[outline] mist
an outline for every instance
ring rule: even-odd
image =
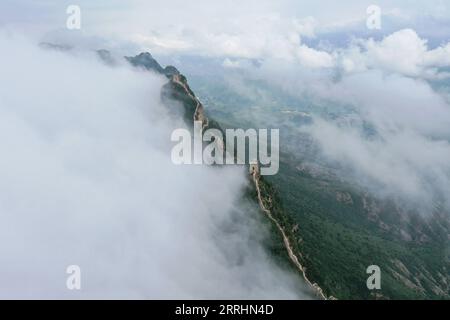
[[[309,298],[297,278],[274,263],[262,244],[268,238],[268,231],[263,225],[256,204],[243,201],[242,196],[248,182],[245,169],[241,167],[212,168],[205,166],[173,165],[170,158],[170,135],[173,130],[184,126],[182,120],[174,118],[160,101],[160,89],[167,79],[156,74],[134,70],[123,63],[113,68],[103,64],[93,52],[61,52],[45,50],[19,36],[1,34],[0,93],[0,298],[59,298],[123,298],[128,299],[157,298],[192,298],[196,299],[237,298]],[[66,284],[68,265],[78,265],[81,269],[81,290],[67,290]]]
[[[285,63],[276,59],[265,59],[258,67],[242,65],[237,67],[224,69],[224,85],[237,96],[256,105],[273,105],[273,99],[279,99],[273,110],[260,113],[253,112],[251,120],[256,124],[273,125],[276,118],[281,133],[290,138],[279,142],[282,150],[297,153],[298,158],[308,157],[317,164],[324,164],[334,169],[339,179],[354,184],[380,198],[397,200],[399,204],[427,215],[433,212],[437,204],[450,213],[448,198],[450,187],[450,104],[447,92],[437,89],[435,83],[445,85],[445,79],[433,80],[410,76],[378,66],[353,72],[345,72],[339,67],[319,69]],[[295,110],[307,113],[311,120],[309,124],[297,124],[272,116],[281,110]],[[301,154],[306,148],[297,148],[289,143],[302,140],[305,134],[319,152],[312,154]],[[259,87],[251,85],[256,81],[264,84]],[[344,54],[349,50],[343,49]]]
[[[352,121],[328,121],[316,117],[314,124],[304,130],[312,135],[320,147],[324,156],[345,168],[344,173],[379,196],[397,198],[413,206],[419,206],[422,213],[430,213],[436,201],[444,203],[449,210],[448,196],[450,189],[450,107],[444,95],[435,91],[427,81],[413,79],[398,75],[388,75],[375,71],[370,71],[345,77],[340,81],[315,92],[317,98],[331,101],[337,105],[347,104],[355,108]],[[372,133],[368,133],[363,125],[371,127]]]

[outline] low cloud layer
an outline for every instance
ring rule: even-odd
[[[247,182],[242,168],[230,167],[221,169],[198,166],[174,166],[170,159],[170,133],[174,128],[182,126],[181,120],[172,119],[159,99],[161,87],[166,80],[160,76],[133,70],[126,66],[111,68],[102,64],[94,55],[77,53],[70,54],[43,50],[20,38],[1,35],[0,86],[0,234],[0,298],[293,298],[304,297],[295,277],[275,266],[261,245],[268,232],[261,226],[256,205],[240,201]],[[82,288],[79,292],[66,289],[66,267],[73,264],[81,266]]]
[[[314,68],[275,59],[267,59],[257,67],[234,60],[227,65],[225,79],[230,79],[229,89],[255,104],[269,104],[274,100],[272,96],[264,97],[264,90],[252,90],[251,80],[263,80],[267,87],[281,89],[274,98],[286,97],[288,102],[277,105],[281,109],[296,109],[310,113],[314,120],[311,125],[299,127],[286,127],[282,129],[294,136],[306,132],[313,138],[322,155],[334,168],[337,164],[343,170],[340,176],[346,180],[354,181],[378,195],[397,199],[429,214],[438,203],[446,205],[446,210],[450,210],[448,195],[450,191],[450,104],[445,67],[448,63],[447,54],[448,44],[432,49],[428,48],[426,39],[421,39],[413,30],[405,29],[394,33],[381,40],[359,40],[348,47],[334,53],[335,63],[332,67]],[[355,69],[344,69],[344,65],[351,62]],[[258,115],[254,114],[254,120],[258,122]],[[280,143],[283,149],[283,139]]]
[[[365,71],[369,69],[378,69],[393,73],[399,73],[407,76],[423,78],[441,78],[449,76],[448,72],[439,70],[450,66],[450,43],[446,43],[431,49],[428,46],[427,40],[422,38],[412,29],[403,29],[390,34],[378,42],[371,38],[367,40],[358,40],[350,47],[342,51],[339,55],[341,66],[345,72],[356,72]]]
[[[132,0],[125,4],[120,1],[98,1],[94,4],[90,1],[80,0],[73,4],[80,5],[82,19],[81,30],[66,30],[67,3],[43,3],[27,0],[4,0],[0,6],[0,20],[6,27],[21,30],[40,39],[58,40],[70,38],[74,41],[86,45],[102,42],[108,47],[134,50],[138,47],[161,55],[184,54],[228,58],[283,59],[312,68],[328,68],[340,63],[342,57],[343,68],[350,70],[369,67],[373,64],[415,75],[425,73],[429,76],[435,76],[434,68],[438,56],[441,63],[448,60],[445,56],[448,39],[450,5],[441,0],[434,0],[422,3],[399,0],[391,1],[383,0],[376,3],[381,9],[381,29],[374,30],[366,28],[367,8],[374,3],[351,0],[343,4],[328,0],[314,2],[302,0],[281,0],[276,2],[269,0],[234,0],[226,3],[199,0],[186,6],[182,0],[154,0],[150,1]],[[342,55],[341,51],[353,39],[381,39],[387,37],[381,44],[370,42],[352,46],[352,51]],[[424,37],[433,37],[429,50],[423,42]],[[445,49],[432,51],[441,44]],[[366,50],[369,56],[364,58]]]
[[[385,75],[377,71],[369,71],[345,77],[340,82],[329,84],[328,89],[316,92],[317,96],[338,106],[349,105],[355,108],[354,113],[349,116],[342,115],[340,121],[327,121],[317,118],[314,124],[307,129],[320,145],[325,156],[340,163],[347,171],[348,177],[356,178],[366,186],[378,194],[402,198],[415,205],[425,204],[428,211],[436,201],[447,201],[447,196],[450,191],[450,124],[450,106],[445,97],[437,92],[426,82],[397,75]]]
[[[365,72],[372,70],[379,70],[391,74],[399,74],[420,79],[438,80],[450,78],[448,70],[450,66],[450,42],[443,42],[438,46],[430,47],[428,40],[419,36],[414,29],[401,29],[387,35],[381,39],[376,40],[372,37],[366,38],[358,38],[356,34],[354,39],[342,47],[317,48],[309,46],[301,41],[301,32],[292,29],[293,34],[290,38],[286,32],[286,39],[293,39],[288,46],[278,46],[278,53],[256,54],[249,58],[261,58],[264,63],[269,64],[276,59],[276,64],[285,63],[302,68],[303,72],[308,72],[317,70],[321,71],[335,72],[346,75]],[[236,67],[246,67],[243,63],[248,56],[238,56],[234,59],[227,58],[224,65]]]

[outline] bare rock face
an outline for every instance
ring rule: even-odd
[[[160,65],[153,57],[150,53],[146,52],[143,52],[136,56],[132,57],[125,57],[125,59],[129,61],[133,66],[143,68],[147,70],[152,70],[158,73],[163,74],[164,74],[164,70]]]

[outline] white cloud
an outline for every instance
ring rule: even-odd
[[[346,169],[345,178],[355,178],[366,187],[378,194],[396,197],[415,205],[426,206],[427,211],[437,199],[447,201],[446,196],[450,191],[450,121],[450,106],[443,96],[437,93],[425,82],[397,75],[386,76],[377,70],[346,76],[339,82],[326,84],[322,87],[315,87],[310,93],[315,92],[315,96],[335,104],[337,109],[343,105],[349,105],[355,108],[356,123],[366,123],[376,130],[376,135],[367,135],[362,126],[348,123],[328,121],[317,119],[307,130],[316,140],[327,158],[342,165]]]
[[[335,63],[333,56],[326,52],[313,49],[305,45],[301,45],[297,50],[298,58],[301,64],[306,67],[317,68],[329,68],[334,67]]]
[[[0,85],[0,254],[0,297],[11,298],[297,298],[301,290],[291,276],[274,265],[260,243],[266,233],[259,223],[256,205],[238,202],[246,183],[243,170],[233,167],[220,169],[197,166],[174,166],[170,159],[170,134],[174,128],[182,126],[181,120],[171,118],[167,109],[160,102],[160,88],[166,80],[161,76],[131,70],[128,66],[107,67],[91,56],[45,51],[16,38],[1,36]],[[78,264],[82,271],[82,291],[66,290],[66,266]]]
[[[329,159],[340,164],[345,170],[347,180],[355,179],[359,183],[378,196],[394,198],[406,204],[407,208],[422,209],[424,213],[430,213],[436,200],[442,200],[446,201],[445,196],[450,190],[450,166],[447,161],[450,157],[450,144],[445,140],[433,140],[410,130],[406,130],[398,132],[380,132],[380,136],[374,139],[365,137],[360,131],[353,128],[339,126],[316,118],[314,125],[310,127],[308,131],[314,137],[321,147],[324,155]]]
[[[369,33],[365,26],[367,6],[359,1],[350,1],[344,5],[325,0],[316,3],[288,0],[274,2],[269,0],[235,0],[225,3],[202,0],[186,6],[182,0],[171,0],[162,2],[158,0],[148,1],[135,0],[126,3],[111,1],[94,5],[86,1],[79,2],[83,19],[81,34],[101,36],[109,40],[102,45],[109,47],[128,46],[133,49],[148,50],[156,54],[181,54],[237,58],[282,59],[308,67],[319,68],[329,68],[335,66],[335,59],[339,60],[344,71],[356,71],[366,68],[381,68],[411,76],[422,76],[430,78],[448,75],[437,71],[436,67],[449,66],[448,45],[432,50],[428,50],[426,41],[420,38],[413,29],[401,30],[385,37],[382,41],[361,40],[356,47],[324,50],[317,46],[306,45],[305,38],[317,38],[335,32],[335,37],[363,37],[378,35],[409,25],[422,33],[440,34],[439,30],[448,18],[448,5],[438,0],[412,6],[407,1],[381,1],[377,4],[382,8],[383,25],[388,24],[377,34]],[[66,15],[64,5],[37,4],[28,0],[3,3],[5,15],[2,19],[7,27],[24,29],[29,33],[42,33],[63,28]],[[29,18],[24,17],[22,8],[28,8]],[[67,37],[76,37],[77,31],[63,35]],[[429,27],[422,31],[424,25]],[[343,50],[347,52],[339,54]]]
[[[426,41],[420,39],[414,31],[410,29],[406,29],[394,33],[386,37],[381,41],[377,43],[371,39],[365,44],[365,48],[367,51],[367,60],[369,67],[374,66],[380,68],[394,71],[409,75],[418,75],[423,62],[423,55],[427,50],[426,45]]]
[[[347,49],[343,49],[340,53],[341,67],[347,72],[357,72],[364,71],[368,69],[378,69],[393,73],[397,73],[408,76],[422,78],[437,78],[443,76],[448,76],[447,72],[438,70],[441,68],[450,66],[450,43],[438,47],[434,49],[428,49],[427,40],[420,38],[414,30],[410,29],[403,29],[389,35],[378,41],[371,39],[366,40],[360,39]]]

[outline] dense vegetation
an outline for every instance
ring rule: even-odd
[[[290,217],[289,222],[298,224],[298,230],[295,234],[299,250],[303,255],[309,276],[323,288],[328,295],[346,299],[365,298],[383,298],[400,299],[423,298],[449,298],[448,278],[448,252],[446,252],[445,229],[440,236],[430,235],[430,240],[426,242],[403,240],[388,230],[379,227],[379,221],[368,220],[367,210],[363,206],[363,199],[367,195],[362,195],[348,186],[342,185],[336,182],[326,182],[309,177],[292,168],[289,163],[283,161],[279,175],[268,178],[278,190],[285,214]],[[378,265],[382,271],[381,282],[381,290],[372,291],[367,289],[366,282],[367,277],[366,268],[373,264]],[[351,193],[352,203],[343,203],[336,200],[335,190]],[[389,212],[385,212],[388,217],[392,216]],[[428,232],[437,232],[435,229]]]

